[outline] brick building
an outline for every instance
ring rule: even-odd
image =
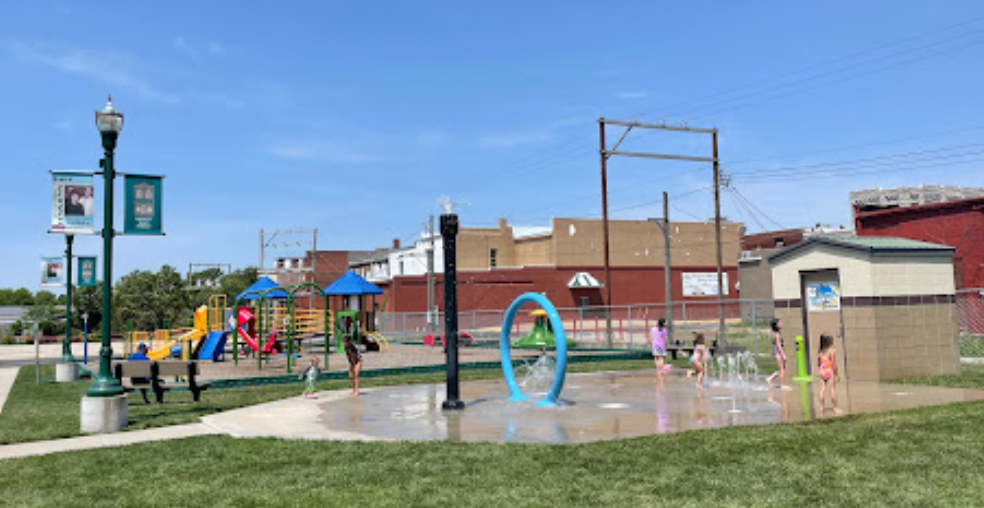
[[[954,257],[954,281],[957,288],[984,288],[984,243],[981,238],[984,233],[984,196],[941,203],[864,211],[860,205],[854,204],[855,227],[859,236],[899,237],[950,246],[956,249]]]
[[[602,220],[555,218],[549,227],[520,229],[509,226],[503,219],[493,228],[461,228],[457,240],[458,297],[460,310],[504,309],[519,295],[526,292],[542,292],[559,307],[605,305]],[[612,289],[612,305],[664,302],[664,244],[660,221],[613,221],[609,222]],[[671,223],[671,243],[673,296],[678,301],[714,301],[715,295],[699,284],[716,274],[714,223]],[[375,274],[373,282],[383,288],[389,312],[424,312],[427,300],[426,271],[420,270],[422,253],[427,252],[418,245],[389,252],[387,269],[380,268],[381,259],[377,257],[370,262],[353,263],[356,272]],[[724,223],[722,234],[726,296],[735,299],[740,223]],[[443,307],[442,246],[439,237],[435,242],[436,302]],[[602,284],[587,285],[571,283],[582,272]]]

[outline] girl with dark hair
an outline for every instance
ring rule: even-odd
[[[664,368],[664,362],[666,354],[668,331],[665,318],[659,318],[657,326],[651,329],[650,334],[652,350],[654,361],[657,371],[658,380],[662,380]]]
[[[828,389],[830,392],[830,396],[833,406],[833,410],[837,413],[841,412],[838,408],[835,387],[839,376],[836,359],[836,351],[834,347],[834,341],[832,336],[826,333],[820,335],[820,351],[818,357],[818,373],[821,379],[820,398],[820,407],[822,412],[825,408],[825,394]]]
[[[771,329],[773,352],[773,357],[776,361],[778,370],[772,374],[766,379],[771,388],[774,379],[778,376],[780,380],[780,387],[785,389],[785,372],[786,354],[784,348],[784,341],[781,333],[782,327],[782,323],[780,319],[774,318],[771,323]]]
[[[695,344],[693,353],[690,358],[690,362],[692,369],[688,371],[687,376],[689,378],[695,374],[697,375],[696,387],[701,390],[707,361],[707,353],[704,334],[696,331],[694,343]]]

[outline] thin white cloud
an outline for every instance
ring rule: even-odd
[[[227,51],[225,45],[220,42],[214,41],[209,41],[206,46],[208,52],[213,55],[224,55]]]
[[[483,148],[492,149],[514,148],[523,146],[540,144],[552,142],[559,138],[559,131],[580,124],[589,125],[594,121],[587,115],[579,115],[558,121],[516,130],[489,133],[479,136],[478,145]]]
[[[193,58],[197,59],[204,55],[213,56],[218,56],[225,55],[227,50],[224,44],[219,41],[208,41],[204,43],[195,43],[182,36],[174,37],[173,46],[176,50]]]
[[[640,99],[648,97],[649,93],[638,91],[620,91],[612,94],[613,97],[617,99],[625,100]]]
[[[383,162],[387,160],[367,147],[367,140],[321,139],[280,141],[270,144],[268,152],[272,155],[292,160],[302,160],[319,161],[337,164],[358,165]]]
[[[47,45],[19,42],[14,42],[7,45],[9,52],[22,61],[42,65],[104,84],[112,88],[123,88],[131,90],[150,100],[169,103],[181,102],[180,96],[162,90],[134,72],[131,68],[136,67],[131,58],[121,53],[58,49]]]
[[[276,139],[267,144],[266,151],[270,155],[296,161],[316,161],[349,165],[384,164],[398,161],[405,162],[424,153],[428,153],[448,143],[449,136],[443,133],[427,130],[402,134],[387,133],[382,134],[370,131],[346,137],[323,137],[311,136],[306,138]]]

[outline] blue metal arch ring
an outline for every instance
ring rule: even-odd
[[[567,364],[567,343],[563,325],[558,312],[550,301],[542,295],[535,293],[525,293],[517,298],[508,309],[502,326],[500,338],[500,352],[503,374],[510,393],[509,401],[526,401],[531,400],[521,390],[517,384],[511,358],[511,351],[509,338],[511,328],[517,313],[525,303],[536,303],[546,311],[555,336],[556,352],[556,368],[552,384],[547,395],[535,405],[540,406],[557,406],[560,394],[565,380]]]

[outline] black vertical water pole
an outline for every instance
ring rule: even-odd
[[[464,405],[459,396],[458,335],[456,277],[456,237],[459,227],[458,215],[451,213],[441,215],[441,232],[443,241],[444,263],[445,330],[444,331],[446,351],[447,397],[441,406],[446,410],[459,410],[464,409]]]

